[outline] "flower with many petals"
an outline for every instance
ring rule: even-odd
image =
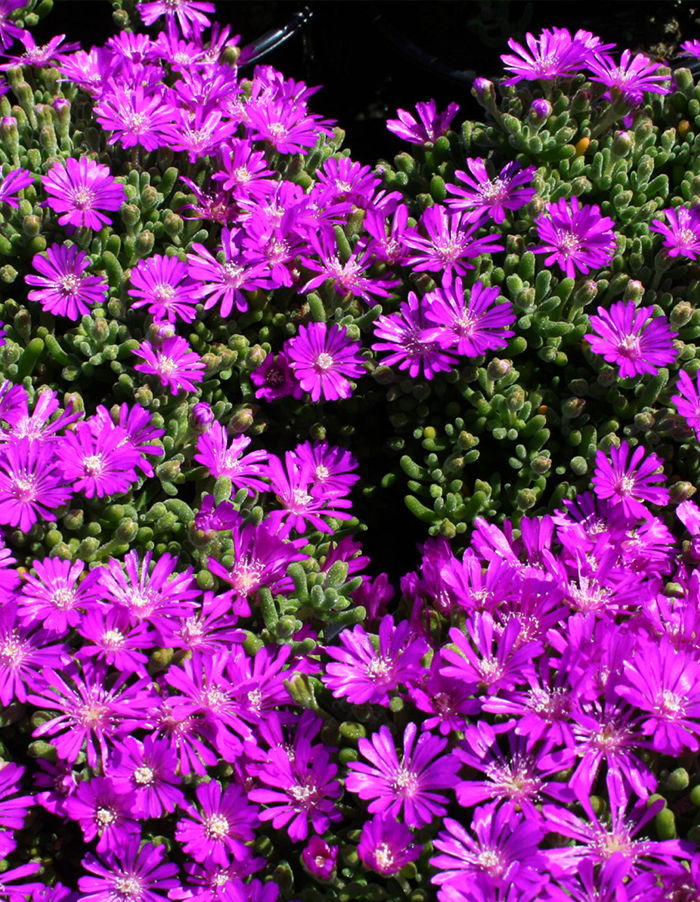
[[[118,211],[127,196],[124,186],[116,182],[106,165],[100,164],[83,156],[79,160],[70,157],[64,162],[56,162],[42,180],[44,189],[50,196],[46,204],[59,214],[58,224],[99,230],[104,225],[109,225],[112,221],[100,211]]]

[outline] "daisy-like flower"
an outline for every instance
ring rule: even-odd
[[[159,347],[154,347],[149,340],[143,341],[140,347],[132,352],[146,362],[135,365],[134,370],[158,377],[162,385],[175,396],[182,390],[193,393],[196,389],[195,383],[203,381],[206,366],[201,357],[191,349],[186,339],[175,335],[165,339]]]
[[[340,496],[349,494],[352,485],[361,477],[350,472],[358,468],[358,463],[354,456],[344,448],[331,446],[326,441],[313,443],[307,442],[297,445],[293,452],[301,462],[308,462],[311,466],[315,484],[322,490],[332,492]]]
[[[13,837],[13,832],[23,828],[27,810],[37,802],[33,796],[22,796],[16,795],[22,777],[24,773],[24,768],[10,762],[6,762],[0,771],[0,828],[0,853],[5,857],[16,848],[16,842]],[[14,795],[13,799],[8,797]]]
[[[613,230],[615,225],[611,218],[601,216],[598,205],[580,205],[577,197],[573,197],[568,201],[563,198],[546,205],[546,212],[535,220],[541,245],[531,248],[532,252],[550,254],[545,260],[546,267],[556,262],[569,278],[575,278],[577,270],[584,274],[602,267],[612,260],[617,243]]]
[[[339,200],[350,201],[357,206],[364,208],[368,206],[376,188],[382,181],[371,174],[371,166],[364,166],[348,157],[330,157],[316,173],[319,189],[327,200]]]
[[[182,844],[184,852],[199,862],[216,864],[222,867],[228,866],[230,853],[238,861],[246,859],[250,854],[244,843],[252,841],[255,837],[254,829],[259,823],[257,806],[250,805],[241,787],[232,782],[223,792],[220,782],[214,781],[197,787],[196,796],[201,810],[191,809],[188,817],[177,822],[175,839]]]
[[[438,113],[435,101],[432,99],[426,102],[420,102],[416,104],[419,122],[411,113],[401,109],[397,110],[398,120],[387,120],[386,127],[390,131],[409,143],[418,144],[434,144],[437,139],[446,134],[450,127],[452,121],[459,110],[459,105],[455,103],[450,103],[444,112]]]
[[[652,453],[645,457],[646,451],[642,446],[637,446],[630,459],[630,446],[626,441],[622,441],[619,448],[614,446],[610,450],[610,458],[602,450],[596,451],[596,470],[591,480],[596,494],[599,498],[608,499],[615,505],[620,504],[625,515],[636,518],[649,518],[650,513],[644,502],[661,505],[667,504],[669,499],[668,490],[653,484],[665,481],[663,470],[663,459]]]
[[[61,214],[58,220],[59,224],[98,230],[112,222],[101,211],[119,210],[122,204],[127,198],[125,187],[116,182],[106,165],[100,164],[83,156],[79,160],[68,158],[64,163],[56,162],[42,180],[44,189],[50,196],[47,203],[55,211]]]
[[[251,381],[257,387],[255,393],[256,397],[269,401],[284,397],[292,396],[300,400],[303,396],[303,390],[294,376],[290,366],[290,359],[284,351],[276,355],[269,353],[262,364],[250,374]]]
[[[472,222],[470,217],[462,212],[451,213],[443,206],[437,204],[426,209],[420,220],[420,229],[425,232],[425,236],[415,229],[407,229],[404,235],[404,243],[415,251],[405,263],[417,272],[438,272],[453,273],[462,277],[469,270],[475,268],[473,263],[467,261],[486,253],[492,253],[504,250],[500,235],[485,235],[479,238],[474,237],[481,224],[480,222]]]
[[[23,703],[27,700],[26,684],[31,685],[35,680],[38,669],[43,666],[60,668],[68,659],[66,654],[67,648],[62,644],[50,645],[46,643],[55,641],[56,635],[44,629],[36,629],[36,625],[20,626],[17,621],[17,604],[12,600],[0,607],[0,703],[7,708],[14,700]]]
[[[97,776],[80,783],[75,793],[65,800],[65,810],[68,817],[80,824],[86,843],[97,837],[97,851],[116,853],[140,831],[139,825],[131,816],[131,802],[127,796],[116,792],[113,782],[110,778]]]
[[[76,630],[84,640],[75,654],[76,659],[82,660],[94,657],[124,673],[137,673],[142,676],[146,674],[148,659],[142,650],[148,650],[156,646],[156,640],[148,629],[148,624],[142,622],[133,626],[127,613],[123,608],[92,605],[81,617]],[[93,570],[90,575],[97,577],[98,573]]]
[[[165,14],[168,30],[172,31],[176,20],[180,30],[185,38],[198,37],[202,30],[210,26],[211,22],[204,13],[215,13],[215,4],[206,0],[148,0],[138,4],[137,8],[145,25],[150,26],[159,18]]]
[[[133,308],[147,307],[147,311],[157,321],[166,320],[173,323],[179,320],[190,324],[195,319],[197,300],[195,296],[197,285],[189,277],[187,264],[177,257],[154,254],[147,258],[140,260],[132,271],[130,282],[132,287],[126,292],[137,300],[131,303]]]
[[[8,69],[14,66],[20,66],[27,65],[41,68],[49,66],[58,66],[63,62],[66,54],[79,49],[80,45],[76,43],[62,44],[66,36],[60,35],[52,37],[47,44],[37,45],[31,33],[25,31],[20,34],[19,38],[25,49],[23,53],[18,56],[6,56],[8,62],[1,65],[0,69]]]
[[[141,742],[131,736],[115,744],[114,753],[108,769],[108,774],[113,781],[116,791],[129,795],[133,814],[139,819],[162,817],[165,812],[172,813],[179,806],[186,809],[187,803],[181,790],[175,787],[182,781],[176,772],[177,764],[177,755],[166,740],[148,736]]]
[[[3,879],[0,885],[0,896],[6,898],[12,902],[23,902],[28,898],[29,894],[40,893],[47,887],[43,882],[29,883],[24,882],[24,878],[35,873],[41,869],[41,863],[37,861],[21,865],[3,872]],[[21,880],[23,882],[13,886],[11,882]]]
[[[96,436],[89,422],[79,424],[74,432],[67,432],[56,446],[56,455],[60,469],[65,479],[71,483],[75,492],[83,492],[87,498],[100,497],[127,492],[138,479],[135,469],[140,460],[140,456],[127,441],[125,431],[116,426],[109,430],[102,430]]]
[[[40,517],[45,520],[56,521],[54,510],[69,500],[73,493],[60,472],[52,449],[46,444],[23,437],[7,444],[0,450],[0,524],[18,527],[23,532],[27,532]]]
[[[99,126],[112,133],[107,141],[109,146],[119,142],[124,149],[140,145],[148,152],[168,144],[167,127],[172,124],[174,116],[173,108],[164,102],[164,97],[160,90],[148,91],[140,85],[134,88],[124,86],[111,79],[99,102],[93,110]]]
[[[0,181],[0,203],[5,203],[13,209],[19,209],[19,200],[17,196],[18,192],[32,184],[34,180],[34,176],[27,170],[23,169],[18,169],[9,171]]]
[[[426,318],[426,311],[415,292],[409,292],[408,302],[402,302],[398,313],[379,316],[374,327],[374,333],[377,338],[385,340],[373,342],[371,348],[376,351],[390,351],[389,355],[381,359],[381,363],[388,366],[397,365],[400,370],[408,370],[411,378],[416,378],[422,371],[426,379],[432,379],[436,373],[448,371],[459,361],[449,353],[441,349],[440,343],[434,338],[428,336],[436,331],[430,328]]]
[[[338,846],[330,846],[317,836],[312,836],[301,854],[302,862],[305,870],[313,876],[322,880],[331,880],[336,867],[338,852]]]
[[[572,37],[567,29],[559,28],[549,29],[545,28],[537,38],[531,33],[526,34],[527,49],[511,38],[507,43],[513,54],[501,55],[505,70],[515,74],[503,83],[510,86],[524,80],[531,81],[535,80],[550,81],[560,77],[568,77],[585,67],[590,52],[584,43]]]
[[[700,369],[696,374],[695,382],[685,370],[679,370],[676,388],[679,393],[671,397],[671,401],[675,403],[679,414],[686,419],[689,426],[693,428],[700,440]]]
[[[269,491],[269,485],[261,479],[267,475],[266,463],[270,457],[269,453],[263,450],[257,450],[241,456],[251,442],[250,437],[243,435],[234,436],[229,447],[229,437],[225,428],[221,423],[214,422],[208,432],[198,436],[194,459],[206,467],[214,478],[229,477],[236,488],[246,487],[251,495],[256,491]]]
[[[227,142],[221,149],[221,164],[223,168],[212,175],[212,180],[222,182],[222,189],[233,193],[235,199],[245,199],[251,196],[256,197],[264,196],[265,190],[270,184],[269,176],[273,175],[272,171],[266,168],[264,151],[254,151],[250,141],[234,138]]]
[[[361,738],[358,744],[360,753],[371,763],[350,762],[348,766],[352,772],[346,777],[346,790],[357,793],[364,800],[372,800],[367,808],[371,813],[379,813],[394,819],[402,815],[408,827],[419,827],[429,824],[434,818],[445,814],[448,797],[435,791],[454,787],[460,764],[453,754],[442,754],[448,741],[424,731],[416,741],[418,726],[410,722],[404,732],[404,751],[400,762],[397,755],[393,737],[387,726],[383,726],[369,739]]]
[[[498,304],[499,291],[498,287],[488,288],[478,281],[470,289],[466,298],[462,279],[458,277],[453,281],[449,279],[443,280],[443,286],[424,296],[425,320],[437,325],[433,328],[428,328],[424,335],[426,340],[436,340],[443,349],[452,349],[458,354],[470,357],[482,356],[486,351],[507,347],[508,339],[516,333],[507,328],[517,319],[510,302]]]
[[[660,367],[670,364],[678,354],[672,343],[677,333],[670,330],[668,322],[664,316],[654,317],[654,307],[636,307],[633,300],[614,303],[609,311],[599,306],[598,316],[590,315],[590,324],[594,332],[585,336],[593,353],[602,355],[607,362],[618,364],[621,378],[631,377],[647,373],[654,375],[658,373]]]
[[[680,55],[694,57],[700,60],[700,40],[695,39],[686,41],[680,44]]]
[[[486,216],[490,216],[496,224],[501,224],[507,216],[506,210],[518,210],[531,200],[536,195],[536,189],[525,187],[532,179],[536,170],[535,165],[522,169],[520,164],[515,161],[507,164],[497,176],[491,179],[486,168],[486,161],[481,158],[468,158],[466,162],[471,174],[464,171],[455,171],[455,177],[469,187],[465,188],[451,184],[446,185],[447,192],[456,198],[446,200],[447,205],[455,210],[468,212],[467,221],[475,222]]]
[[[247,126],[254,141],[264,140],[280,154],[307,154],[322,135],[333,137],[334,133],[331,126],[335,125],[335,120],[325,120],[315,114],[309,114],[304,103],[290,103],[288,99],[275,99],[264,94],[246,105]]]
[[[413,843],[413,835],[404,824],[377,813],[371,821],[366,821],[363,827],[358,847],[358,854],[363,865],[367,868],[386,877],[396,874],[407,864],[420,857],[420,846]]]
[[[99,595],[95,588],[95,578],[85,578],[79,582],[85,568],[84,562],[80,561],[73,562],[47,556],[44,560],[37,560],[31,565],[36,575],[29,573],[25,575],[21,593],[18,599],[20,620],[26,625],[41,623],[45,628],[63,635],[72,627],[77,625],[82,616],[81,610],[98,599]]]
[[[24,30],[14,23],[10,14],[25,5],[25,0],[0,0],[0,47],[5,48],[11,46],[15,39],[19,38],[24,34]]]
[[[284,466],[279,458],[272,456],[269,461],[269,474],[273,491],[284,510],[273,511],[269,518],[270,526],[281,530],[280,537],[285,539],[293,528],[301,534],[307,529],[307,522],[320,531],[326,533],[332,532],[331,528],[321,517],[326,516],[341,520],[349,520],[353,517],[345,511],[353,505],[350,500],[340,497],[336,493],[321,491],[315,482],[312,466],[307,462],[302,462],[291,452],[286,452]]]
[[[133,837],[124,845],[119,845],[116,849],[103,852],[99,859],[90,852],[82,861],[83,868],[93,876],[81,876],[77,882],[83,902],[104,902],[107,898],[113,902],[162,902],[166,897],[166,891],[176,889],[181,885],[176,877],[179,868],[173,863],[164,862],[165,846],[147,843],[142,846],[138,837]]]
[[[365,371],[364,361],[361,355],[361,342],[350,339],[347,335],[347,327],[331,324],[330,328],[324,323],[313,322],[306,325],[300,325],[298,335],[285,342],[285,350],[290,362],[290,367],[303,390],[309,392],[312,401],[333,400],[350,397],[353,389],[348,379],[361,377]]]
[[[644,93],[655,93],[663,95],[672,93],[670,74],[656,74],[658,69],[664,67],[664,63],[654,62],[644,54],[638,53],[633,56],[629,49],[622,52],[620,64],[616,65],[614,59],[608,54],[591,54],[587,62],[587,67],[592,74],[588,76],[591,81],[596,81],[604,85],[609,89],[605,95],[607,99],[614,99],[615,95],[621,96],[629,105],[634,106],[641,104],[644,98]]]
[[[681,206],[677,208],[670,208],[660,211],[666,218],[668,225],[659,219],[652,220],[649,229],[660,234],[664,237],[663,245],[669,256],[673,258],[681,256],[691,260],[697,260],[700,253],[700,206],[689,208]]]
[[[341,648],[327,647],[326,652],[333,661],[326,666],[323,682],[333,693],[335,697],[347,697],[352,704],[374,703],[389,707],[390,693],[401,684],[410,684],[420,678],[422,671],[420,660],[428,651],[427,641],[419,637],[411,638],[411,627],[408,621],[402,621],[395,628],[393,616],[387,614],[382,620],[379,628],[378,649],[373,645],[372,638],[361,625],[340,633]]]
[[[98,276],[88,276],[83,273],[90,267],[91,262],[86,253],[75,246],[54,244],[47,249],[46,256],[38,254],[33,257],[32,264],[41,275],[28,274],[25,278],[26,283],[39,288],[28,293],[29,300],[39,302],[46,311],[53,314],[63,316],[75,321],[89,313],[92,305],[104,301],[108,291],[108,286],[105,280]]]

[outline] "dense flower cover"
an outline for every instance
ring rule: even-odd
[[[474,82],[488,122],[451,129],[459,107],[420,103],[386,125],[415,151],[371,168],[338,151],[343,134],[307,104],[316,90],[263,65],[246,74],[245,53],[205,0],[157,0],[113,7],[121,30],[102,47],[80,50],[58,37],[39,47],[30,33],[34,1],[0,0],[0,37],[9,85],[0,98],[0,271],[7,336],[0,361],[0,897],[35,902],[163,902],[307,902],[409,899],[413,902],[693,902],[700,891],[700,509],[692,499],[700,479],[700,283],[693,265],[700,247],[695,185],[700,165],[687,118],[700,96],[687,69],[672,76],[658,61],[615,48],[588,32],[554,28],[509,44],[503,83]],[[408,477],[405,505],[431,533],[401,552],[399,580],[366,554],[373,530],[391,535],[409,515],[382,500],[403,475]]]

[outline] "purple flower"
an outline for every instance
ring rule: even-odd
[[[45,884],[41,883],[27,883],[23,882],[16,885],[8,885],[15,881],[35,873],[41,869],[41,862],[30,862],[3,872],[3,878],[0,887],[0,896],[7,898],[12,902],[25,902],[29,893],[40,892],[45,888]]]
[[[380,814],[376,814],[372,820],[366,821],[363,827],[358,847],[358,854],[363,866],[385,877],[397,874],[404,866],[420,857],[420,847],[412,842],[413,836],[410,831],[404,824]]]
[[[700,59],[700,40],[689,40],[682,43],[679,48],[681,52],[679,56],[691,56]],[[18,3],[18,0],[14,1]]]
[[[195,319],[197,301],[195,297],[196,284],[189,278],[187,264],[175,256],[166,256],[155,254],[147,258],[140,260],[131,273],[131,287],[127,293],[138,300],[132,303],[133,308],[147,307],[147,312],[153,316],[156,321],[166,319],[173,323],[179,320],[190,323]]]
[[[287,100],[275,99],[263,93],[260,97],[250,100],[246,106],[247,125],[252,139],[265,141],[280,154],[306,154],[316,143],[322,135],[333,137],[334,132],[330,126],[335,124],[335,120],[323,120],[320,116],[308,113],[304,103],[291,103]]]
[[[411,377],[416,378],[422,370],[426,379],[432,379],[436,373],[448,371],[457,363],[457,359],[450,354],[442,350],[438,341],[427,336],[436,330],[428,328],[425,310],[415,292],[409,292],[408,302],[402,302],[399,313],[379,316],[374,327],[374,334],[385,341],[375,341],[371,346],[374,351],[390,351],[389,356],[379,359],[382,364],[390,366],[397,364],[400,370],[408,370]]]
[[[467,221],[476,222],[486,216],[490,216],[496,224],[501,224],[507,216],[506,210],[518,210],[531,200],[536,195],[536,189],[524,187],[532,180],[537,167],[531,166],[521,169],[521,165],[517,162],[508,163],[496,177],[490,178],[486,168],[486,161],[481,158],[468,158],[466,162],[471,174],[461,171],[455,171],[455,177],[468,186],[466,189],[449,183],[446,187],[448,193],[454,195],[458,199],[449,199],[445,202],[454,210],[468,212]]]
[[[62,214],[58,220],[59,224],[98,230],[112,222],[100,210],[118,211],[127,198],[125,187],[116,182],[106,165],[99,164],[83,156],[78,160],[69,157],[64,163],[56,162],[42,180],[44,189],[50,196],[47,203],[55,211]]]
[[[104,301],[108,291],[108,285],[100,276],[85,276],[84,271],[90,267],[91,262],[86,253],[73,246],[53,244],[47,249],[46,256],[39,254],[35,255],[32,261],[34,268],[40,272],[40,276],[29,274],[24,278],[28,285],[39,286],[39,290],[29,291],[28,296],[29,300],[40,302],[45,311],[53,314],[63,316],[75,321],[89,313],[92,305]]]
[[[251,381],[257,388],[255,392],[256,397],[269,401],[290,396],[300,400],[303,396],[303,390],[295,378],[291,369],[289,358],[285,352],[281,351],[278,355],[268,353],[263,363],[250,374]]]
[[[336,867],[338,852],[338,846],[330,846],[317,836],[312,836],[302,852],[302,863],[307,872],[319,880],[327,880],[331,879]]]
[[[139,84],[134,88],[118,84],[115,79],[110,79],[98,103],[94,108],[94,114],[99,125],[104,129],[112,133],[107,141],[108,146],[119,142],[124,149],[140,145],[148,152],[168,144],[167,127],[172,123],[174,116],[173,108],[164,102],[164,97],[161,90],[148,90]]]
[[[206,365],[200,356],[191,349],[186,339],[175,335],[164,339],[161,346],[155,347],[148,341],[143,341],[138,349],[134,350],[134,354],[146,362],[135,365],[134,369],[149,375],[157,376],[163,386],[176,396],[181,390],[192,392],[196,391],[195,383],[203,381]]]
[[[488,288],[478,281],[469,290],[467,304],[462,279],[458,277],[453,282],[449,279],[443,280],[443,286],[424,296],[424,319],[436,324],[437,328],[428,328],[423,337],[428,340],[436,340],[443,349],[454,350],[457,354],[469,357],[479,357],[488,351],[506,347],[508,339],[516,333],[506,327],[512,325],[517,318],[510,303],[497,304],[499,293],[498,287]]]
[[[527,49],[512,39],[508,39],[508,45],[515,55],[507,54],[500,56],[506,70],[515,74],[504,82],[505,85],[511,85],[523,80],[531,81],[535,80],[550,81],[560,77],[569,77],[586,66],[591,50],[580,37],[586,33],[578,32],[573,39],[568,29],[555,27],[551,30],[544,28],[537,39],[530,33],[526,34]],[[599,49],[609,49],[612,45],[599,45]]]
[[[252,440],[248,437],[243,435],[234,436],[229,447],[226,429],[216,421],[209,431],[198,437],[194,459],[206,467],[214,478],[228,477],[237,488],[247,488],[251,496],[256,491],[269,491],[269,485],[259,477],[267,477],[267,468],[264,463],[271,457],[265,450],[252,451],[248,454],[241,456]]]
[[[191,567],[176,573],[177,559],[168,553],[159,554],[157,561],[151,570],[152,551],[146,552],[140,562],[138,551],[132,550],[120,561],[112,558],[106,567],[101,567],[98,572],[104,601],[117,605],[128,612],[133,623],[148,620],[156,620],[161,616],[176,616],[190,613],[195,606],[193,599],[199,598],[200,590],[195,586]]]
[[[224,168],[212,174],[212,180],[221,181],[223,190],[233,192],[233,197],[239,200],[254,196],[261,196],[270,183],[268,176],[273,175],[272,171],[266,168],[265,155],[263,151],[254,151],[250,142],[245,140],[234,138],[227,142],[221,149],[221,164]]]
[[[56,446],[56,455],[63,477],[72,484],[74,492],[83,492],[87,498],[100,497],[125,493],[138,479],[135,468],[141,457],[129,444],[124,430],[116,426],[109,430],[101,430],[96,437],[89,421],[78,424],[75,432],[67,432]]]
[[[434,144],[437,139],[446,134],[450,127],[452,121],[459,110],[459,105],[451,102],[443,113],[437,113],[436,102],[432,99],[426,102],[420,102],[415,105],[420,122],[410,113],[402,109],[397,110],[398,120],[387,120],[386,127],[390,131],[409,143],[418,144]]]
[[[444,207],[437,204],[424,210],[419,226],[426,233],[424,238],[416,229],[407,229],[404,236],[404,243],[416,251],[405,263],[417,272],[438,272],[453,273],[462,276],[469,270],[475,268],[473,264],[466,261],[487,253],[492,253],[504,250],[500,235],[485,235],[479,238],[474,237],[482,222],[472,222],[470,216],[463,213],[451,213]]]
[[[164,862],[165,846],[148,843],[141,846],[139,837],[134,837],[115,849],[104,851],[100,860],[90,853],[82,860],[82,866],[94,876],[81,876],[78,881],[81,901],[90,902],[156,902],[162,902],[166,897],[163,892],[180,887],[180,882],[176,877],[178,870],[177,865]]]
[[[694,382],[690,375],[683,369],[679,371],[676,388],[679,393],[671,397],[671,401],[676,404],[679,415],[685,418],[689,426],[693,428],[700,440],[700,370],[695,374],[696,378]]]
[[[131,837],[141,832],[137,822],[130,817],[131,811],[130,801],[126,796],[118,794],[111,779],[97,776],[79,783],[77,791],[65,801],[65,810],[68,818],[79,821],[86,843],[98,836],[97,851],[118,853],[125,843],[132,841]]]
[[[13,209],[19,209],[19,199],[15,196],[20,191],[32,184],[34,180],[34,176],[28,170],[22,169],[10,170],[3,178],[0,178],[0,203],[5,203]],[[0,41],[2,34],[1,29],[0,32]],[[0,26],[2,20],[0,15]],[[0,14],[2,9],[0,5]]]
[[[440,671],[442,663],[439,657],[435,656],[424,680],[409,687],[409,696],[418,709],[430,715],[421,725],[422,730],[431,730],[438,728],[443,737],[454,731],[464,731],[467,724],[467,716],[480,713],[481,703],[473,697],[473,693],[464,682],[444,676]]]
[[[331,201],[339,199],[349,201],[362,208],[367,208],[373,196],[375,188],[381,183],[381,179],[377,178],[372,174],[370,166],[364,166],[348,157],[330,157],[316,173],[319,188],[322,192],[324,197]]]
[[[182,781],[176,773],[177,755],[167,741],[147,736],[142,743],[132,737],[128,737],[122,742],[115,743],[114,754],[108,768],[108,775],[112,780],[117,792],[126,794],[130,797],[132,813],[139,819],[156,818],[175,811],[176,807],[187,808],[187,803],[181,790],[175,787]]]
[[[47,645],[56,640],[57,636],[44,629],[36,629],[36,625],[20,626],[17,622],[17,603],[11,600],[0,606],[0,703],[4,706],[8,706],[15,700],[24,703],[27,698],[25,684],[32,685],[36,677],[36,673],[40,666],[60,667],[68,661],[66,645]]]
[[[61,46],[66,36],[60,35],[52,37],[47,44],[37,45],[32,35],[25,31],[18,35],[26,50],[19,56],[5,56],[10,61],[3,64],[0,69],[8,69],[14,66],[28,65],[38,67],[57,66],[61,64],[66,54],[79,48],[79,43],[69,43]]]
[[[237,127],[236,121],[222,121],[224,114],[221,110],[208,110],[203,107],[197,107],[192,115],[190,111],[176,108],[173,113],[173,121],[164,125],[162,130],[169,147],[173,150],[187,152],[190,163],[196,163],[199,159],[216,152],[224,141],[228,140]]]
[[[659,367],[669,365],[678,356],[672,342],[677,332],[671,332],[665,316],[653,317],[654,307],[635,307],[634,300],[616,302],[607,312],[602,306],[598,308],[598,316],[590,315],[591,328],[596,332],[585,336],[593,353],[602,355],[606,361],[619,365],[621,379],[646,373],[657,375]]]
[[[0,0],[0,47],[5,48],[11,46],[15,39],[19,38],[25,34],[24,30],[15,24],[11,18],[10,14],[25,5],[25,0]]]
[[[535,220],[541,245],[530,249],[535,253],[546,253],[550,255],[544,260],[547,267],[556,262],[569,278],[576,278],[576,270],[584,274],[602,267],[612,260],[617,243],[613,230],[616,223],[608,217],[601,217],[598,205],[580,205],[577,197],[573,197],[570,201],[560,198],[557,202],[546,204],[546,212]]]
[[[82,659],[95,657],[123,673],[137,673],[145,677],[148,658],[138,649],[149,649],[155,646],[155,641],[145,622],[133,626],[127,613],[123,608],[114,607],[106,608],[92,605],[82,616],[76,631],[86,640],[75,653],[76,659]],[[98,576],[99,571],[92,571],[91,576]]]
[[[681,256],[691,260],[697,260],[700,253],[700,206],[688,207],[681,206],[677,208],[669,208],[661,211],[668,221],[668,226],[658,219],[653,220],[649,226],[649,230],[663,235],[664,239],[663,245],[670,258]]]
[[[5,762],[0,773],[0,828],[0,853],[4,858],[17,847],[17,843],[13,837],[13,833],[23,828],[27,812],[35,803],[35,798],[31,795],[17,796],[19,785],[25,769],[10,762]],[[14,795],[14,799],[8,797]]]
[[[201,810],[190,809],[188,818],[180,820],[177,825],[175,839],[183,845],[184,852],[199,862],[216,864],[224,868],[229,863],[229,853],[238,861],[247,859],[251,854],[244,844],[255,839],[254,829],[259,823],[257,807],[249,804],[240,786],[232,783],[223,792],[220,782],[213,781],[196,787],[196,796]]]
[[[339,635],[343,648],[327,647],[326,652],[334,660],[325,667],[326,676],[323,681],[336,697],[347,697],[352,704],[374,703],[388,707],[390,700],[389,692],[397,689],[400,684],[410,684],[421,675],[420,659],[428,652],[428,645],[423,638],[411,638],[411,629],[408,621],[402,621],[395,628],[393,616],[387,615],[382,620],[379,628],[378,647],[374,646],[370,636],[361,625],[356,625],[352,631],[346,629]]]
[[[301,464],[309,463],[315,486],[322,492],[330,492],[339,496],[346,495],[350,492],[351,487],[360,477],[350,471],[358,469],[358,462],[350,452],[340,447],[329,446],[327,442],[307,442],[297,445],[293,452]]]
[[[57,520],[54,510],[70,499],[72,491],[59,472],[52,448],[41,442],[22,437],[0,448],[0,524],[17,527],[26,534],[39,517],[51,521]]]
[[[150,26],[159,18],[165,14],[168,30],[173,32],[176,18],[180,30],[185,38],[198,38],[202,30],[210,26],[211,22],[204,13],[215,13],[215,4],[206,0],[151,0],[143,1],[136,6],[145,25]]]
[[[36,575],[25,573],[21,594],[18,599],[20,620],[24,625],[41,624],[47,629],[63,635],[78,624],[82,616],[81,610],[93,603],[100,597],[95,585],[95,577],[85,577],[79,582],[86,565],[81,561],[72,562],[50,557],[34,561],[32,565]]]
[[[610,447],[610,458],[601,450],[596,452],[596,470],[591,480],[596,494],[599,498],[608,499],[614,504],[620,504],[625,515],[630,517],[641,518],[649,517],[650,513],[644,502],[662,505],[668,504],[668,490],[652,484],[664,481],[663,460],[653,453],[645,457],[645,449],[638,445],[629,459],[630,445],[624,440],[619,447]]]
[[[323,493],[315,483],[312,467],[308,462],[302,462],[291,452],[286,452],[284,466],[278,457],[271,457],[269,463],[269,472],[272,488],[285,511],[273,511],[269,518],[270,524],[275,528],[283,527],[281,537],[286,538],[292,528],[301,534],[306,530],[306,521],[322,532],[331,533],[333,529],[320,518],[326,516],[341,520],[349,520],[353,517],[344,511],[352,506],[351,502],[332,492]]]
[[[361,377],[365,371],[364,361],[361,355],[361,342],[350,339],[347,334],[347,327],[331,324],[330,328],[324,323],[313,322],[306,325],[300,325],[298,335],[285,342],[285,349],[290,361],[290,367],[303,390],[310,393],[312,401],[346,399],[352,394],[352,387],[348,379]]]
[[[152,425],[152,415],[138,404],[130,405],[125,402],[118,408],[118,416],[114,406],[111,413],[102,405],[97,405],[95,416],[89,419],[94,432],[98,432],[104,429],[113,429],[115,424],[127,434],[124,443],[140,455],[139,460],[136,466],[147,476],[151,477],[155,474],[151,463],[146,459],[147,455],[164,456],[164,449],[156,441],[164,435],[164,430],[156,428]]]
[[[357,793],[364,800],[371,800],[368,810],[372,813],[381,813],[390,818],[396,818],[403,814],[406,824],[412,828],[429,824],[434,818],[445,814],[448,797],[434,790],[453,788],[460,765],[453,754],[442,755],[448,741],[424,731],[416,741],[417,729],[416,723],[409,723],[404,732],[404,751],[400,762],[397,755],[394,740],[387,726],[383,726],[369,739],[360,739],[358,745],[360,753],[372,763],[350,762],[348,766],[352,772],[346,777],[346,790]]]
[[[616,66],[611,56],[607,54],[592,54],[587,61],[587,67],[593,74],[589,75],[590,80],[599,82],[608,87],[605,98],[614,100],[616,96],[620,96],[629,104],[634,106],[642,103],[644,93],[671,94],[670,74],[655,74],[665,63],[654,62],[641,52],[632,56],[630,49],[622,52],[620,64]]]
[[[267,273],[268,267],[267,262],[258,262],[248,266],[243,245],[245,234],[242,229],[224,227],[221,234],[224,262],[219,262],[204,245],[197,243],[192,244],[193,253],[188,253],[188,273],[191,279],[200,284],[193,296],[202,301],[205,311],[220,303],[220,315],[224,318],[229,317],[234,306],[243,313],[248,310],[248,300],[243,291],[271,288],[272,284]]]

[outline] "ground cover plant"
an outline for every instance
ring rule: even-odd
[[[442,111],[427,97],[386,123],[407,147],[391,161],[355,161],[313,87],[246,60],[246,49],[205,0],[114,1],[115,34],[100,48],[35,42],[31,31],[52,3],[0,0],[0,272],[3,343],[0,349],[0,898],[126,900],[505,902],[692,902],[700,890],[700,509],[693,499],[700,476],[700,278],[700,91],[690,70],[616,48],[590,32],[552,28],[504,48],[502,79],[473,83],[484,122],[461,121],[457,103]],[[400,548],[400,575],[376,551],[403,536],[411,517],[421,542]],[[700,43],[689,41],[684,56],[700,58]]]

